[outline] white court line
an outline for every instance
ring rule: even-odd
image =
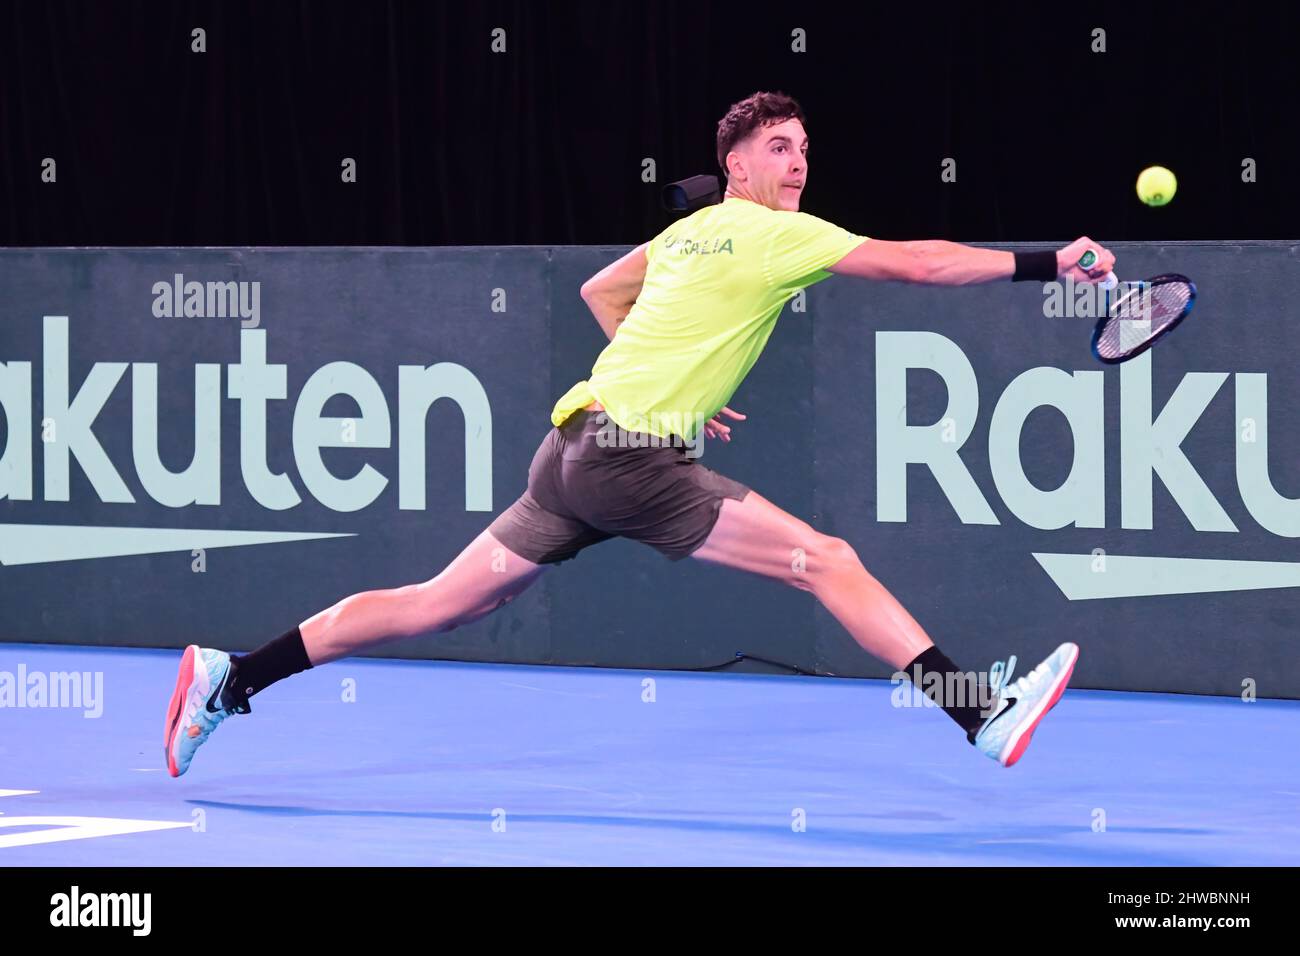
[[[502,681],[499,686],[504,686],[530,690],[563,696],[578,697],[589,699],[605,699],[606,695],[602,694],[596,695],[562,691],[546,688],[532,686]]]

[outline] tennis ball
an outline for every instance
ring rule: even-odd
[[[1136,187],[1137,194],[1143,203],[1153,207],[1162,206],[1171,201],[1175,194],[1177,187],[1176,177],[1169,169],[1159,166],[1145,168],[1138,176]]]

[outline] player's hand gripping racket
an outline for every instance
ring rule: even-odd
[[[1181,323],[1192,310],[1197,294],[1195,284],[1185,276],[1177,274],[1162,274],[1149,279],[1121,284],[1112,271],[1098,283],[1106,292],[1107,306],[1093,333],[1091,347],[1096,358],[1105,364],[1118,364],[1141,354]],[[1099,260],[1097,252],[1089,248],[1080,259],[1077,265],[1086,272]],[[1112,292],[1118,289],[1114,301],[1109,301]]]

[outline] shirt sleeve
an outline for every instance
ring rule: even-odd
[[[771,286],[796,289],[804,288],[829,277],[831,273],[826,270],[867,239],[817,217],[801,212],[777,211],[776,225],[771,234],[764,263],[764,274]]]

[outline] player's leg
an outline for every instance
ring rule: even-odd
[[[232,714],[250,712],[249,697],[292,675],[393,639],[424,633],[445,632],[483,616],[517,596],[539,577],[545,566],[571,558],[584,548],[609,538],[610,534],[590,526],[566,510],[554,490],[556,467],[564,447],[560,431],[553,428],[538,448],[530,469],[528,489],[436,577],[422,583],[352,594],[247,655],[235,658],[223,651],[190,645],[183,656],[166,721],[165,747],[169,770],[174,777],[184,773],[197,749],[221,721]]]
[[[719,564],[763,576],[812,593],[843,626],[863,649],[900,671],[934,644],[931,639],[894,596],[866,570],[852,547],[843,539],[822,533],[752,490],[743,500],[724,499],[714,527],[702,546],[690,556],[698,560]]]
[[[165,754],[170,775],[180,776],[214,729],[231,714],[250,712],[249,697],[275,683],[311,667],[344,657],[387,641],[428,632],[445,632],[484,616],[519,595],[541,575],[547,565],[528,560],[503,545],[486,529],[439,574],[425,582],[394,588],[357,593],[316,614],[288,632],[240,658],[221,650],[190,645],[183,655],[168,712],[165,734]]]
[[[1019,759],[1042,717],[1054,706],[1068,684],[1079,650],[1073,643],[1064,644],[1028,675],[1009,683],[1014,657],[999,672],[990,674],[992,699],[969,693],[974,682],[938,649],[911,615],[863,566],[854,549],[842,539],[823,534],[752,491],[742,499],[724,499],[708,538],[690,555],[696,559],[753,573],[811,592],[834,615],[862,648],[910,677],[967,732],[967,738],[989,756],[1008,767]]]
[[[866,652],[900,671],[933,644],[927,633],[887,589],[868,573],[851,545],[842,538],[825,535],[754,491],[742,501],[724,500],[713,530],[692,558],[749,572],[813,593]]]
[[[532,584],[547,568],[513,553],[486,529],[441,572],[429,580],[392,589],[374,590],[354,594],[305,620],[299,627],[309,662],[314,666],[342,658],[387,641],[424,633],[443,633],[472,622],[509,602]]]

